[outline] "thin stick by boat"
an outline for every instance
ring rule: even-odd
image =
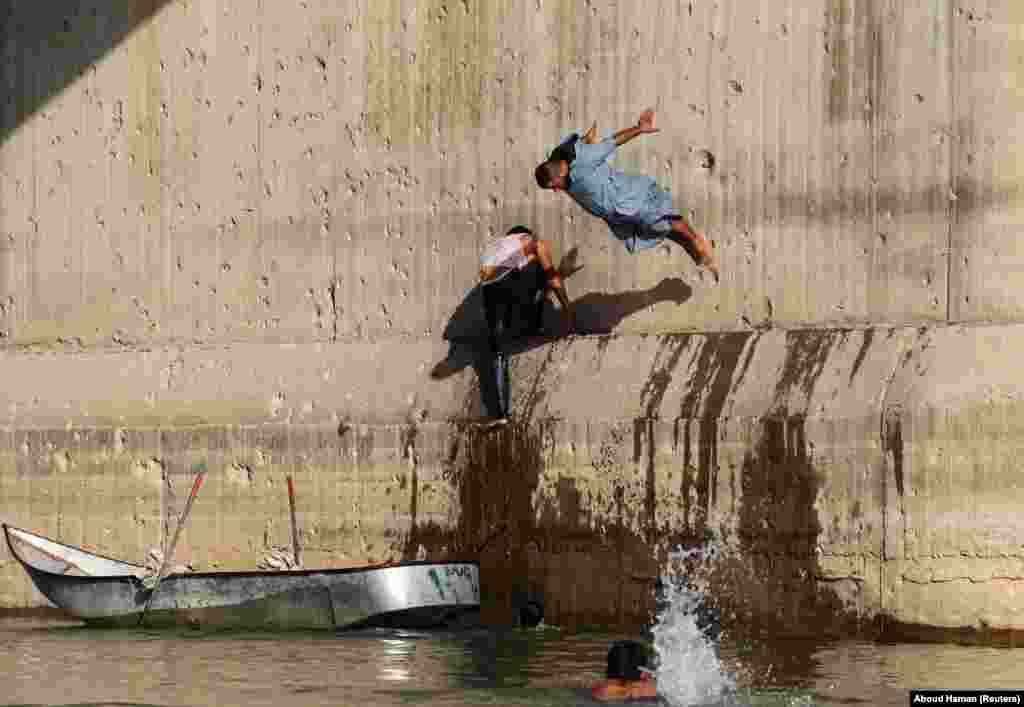
[[[295,497],[292,476],[287,476],[287,482],[289,498],[293,547],[293,558],[295,567],[300,567],[300,553],[299,536],[297,526]]]
[[[139,619],[139,627],[143,624],[145,617],[167,569],[171,562],[182,530],[206,473],[206,464],[197,465],[197,471],[191,491],[181,516],[178,521],[173,539],[164,557],[163,562],[155,578],[154,584]]]

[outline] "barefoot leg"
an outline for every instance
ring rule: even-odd
[[[704,236],[695,232],[683,216],[672,220],[672,231],[667,236],[672,240],[684,248],[697,265],[707,267],[713,274],[717,280],[719,276],[719,271],[716,258],[715,259],[710,241]]]

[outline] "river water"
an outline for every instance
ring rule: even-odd
[[[192,631],[97,630],[71,623],[22,619],[0,621],[0,705],[228,705],[261,706],[352,705],[370,707],[390,705],[592,705],[586,687],[602,677],[608,643],[623,636],[590,634],[568,635],[555,628],[424,633],[374,630],[350,633],[263,634]],[[1017,649],[917,644],[888,645],[851,641],[828,643],[775,640],[735,646],[726,638],[716,651],[716,666],[679,653],[676,678],[690,670],[694,681],[718,681],[728,692],[702,703],[728,705],[907,705],[910,688],[1024,689],[1024,654]],[[662,698],[665,704],[685,704],[686,697],[677,691]]]

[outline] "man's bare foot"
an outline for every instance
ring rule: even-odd
[[[720,279],[720,273],[717,261],[713,253],[713,248],[710,241],[703,234],[693,233],[693,244],[696,257],[694,259],[697,264],[704,267],[711,273],[716,284]]]
[[[705,266],[711,273],[713,277],[716,284],[720,281],[720,272],[716,261],[712,258],[705,262]]]
[[[508,425],[509,421],[508,417],[499,417],[497,418],[493,418],[482,423],[482,427],[487,431],[495,430]]]
[[[717,262],[713,252],[713,246],[707,237],[693,230],[681,216],[672,223],[672,232],[669,238],[681,246],[697,266],[707,268],[712,274],[716,283],[720,280],[720,274]]]
[[[710,241],[702,234],[694,233],[693,238],[696,252],[699,253],[701,264],[708,264],[713,262],[713,250]]]

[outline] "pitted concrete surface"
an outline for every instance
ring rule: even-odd
[[[641,10],[611,3],[513,2],[499,9],[477,2],[274,3],[244,0],[152,2],[123,16],[85,1],[71,4],[66,15],[24,3],[8,7],[3,39],[7,96],[0,161],[6,342],[17,347],[63,340],[88,345],[260,341],[406,340],[436,337],[475,277],[480,244],[515,223],[528,223],[566,252],[578,246],[586,267],[572,281],[573,294],[625,292],[680,274],[694,286],[688,307],[661,303],[618,322],[621,333],[736,329],[769,322],[785,326],[908,325],[955,321],[1015,321],[1019,316],[1020,149],[1015,136],[1021,49],[1016,32],[1022,10],[1008,0],[971,10],[950,0],[832,0],[807,3],[656,3]],[[709,287],[678,248],[630,257],[600,224],[562,196],[536,189],[531,170],[561,136],[596,121],[605,132],[631,125],[644,106],[655,106],[661,132],[623,147],[618,163],[656,176],[718,246],[725,277],[721,287]]]
[[[1016,135],[1024,61],[1024,5],[1008,0],[972,7],[950,0],[818,0],[814,2],[567,2],[303,2],[159,0],[111,5],[81,0],[61,7],[0,2],[0,347],[1,494],[3,519],[136,559],[158,541],[186,492],[188,465],[205,459],[214,473],[187,531],[183,551],[203,567],[251,565],[270,547],[288,545],[283,476],[298,478],[308,563],[458,553],[478,554],[489,569],[492,605],[506,607],[525,592],[544,593],[553,616],[580,623],[645,619],[658,564],[669,546],[715,531],[745,560],[723,570],[737,616],[798,626],[877,615],[905,624],[1020,628],[1021,534],[1015,466],[1019,410],[1021,144]],[[481,414],[475,347],[484,323],[474,282],[484,241],[517,223],[527,224],[585,266],[567,282],[584,337],[532,344],[515,357],[516,425],[486,438],[465,422]],[[714,287],[675,246],[630,257],[606,229],[563,196],[538,190],[531,171],[561,136],[597,121],[601,132],[627,127],[650,105],[662,130],[622,147],[617,164],[654,175],[716,245],[724,278]],[[10,558],[0,553],[0,606],[40,604]]]

